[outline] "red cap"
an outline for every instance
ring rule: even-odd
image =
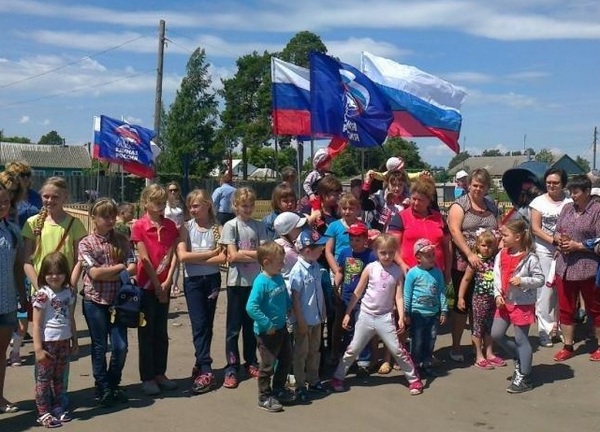
[[[359,236],[366,235],[368,234],[368,230],[367,226],[363,223],[362,222],[358,222],[351,225],[350,226],[347,231],[348,234],[354,236]]]

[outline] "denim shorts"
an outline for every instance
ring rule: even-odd
[[[15,311],[3,314],[0,314],[0,327],[6,327],[15,328],[17,324],[17,318],[16,309]]]

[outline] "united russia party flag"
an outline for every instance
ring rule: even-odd
[[[380,145],[386,140],[388,128],[392,121],[392,113],[389,103],[372,81],[357,69],[323,54],[312,52],[310,58],[311,113],[312,133],[316,136],[327,136],[345,140],[357,147],[371,147]]]
[[[385,95],[392,108],[394,119],[389,131],[389,136],[418,137],[437,137],[456,153],[460,151],[458,142],[462,120],[460,108],[466,94],[463,90],[448,82],[412,66],[403,65],[388,59],[376,56],[367,52],[363,52],[362,59],[362,68],[364,72],[378,87]]]
[[[310,109],[310,73],[308,69],[271,57],[271,64],[272,92],[272,104],[273,134],[280,135],[311,136]]]

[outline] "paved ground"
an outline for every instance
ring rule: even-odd
[[[283,413],[270,414],[256,408],[257,387],[255,380],[245,380],[237,390],[222,389],[200,396],[192,396],[186,391],[190,384],[189,374],[194,361],[190,327],[184,298],[172,300],[169,326],[171,339],[168,375],[179,383],[181,389],[151,399],[142,395],[138,381],[137,366],[137,337],[135,331],[130,331],[130,351],[122,382],[131,399],[129,406],[109,409],[96,408],[93,398],[89,340],[79,308],[78,313],[81,354],[71,365],[70,396],[74,406],[74,422],[63,425],[63,430],[82,430],[96,432],[133,430],[162,431],[232,431],[285,430],[289,432],[391,430],[399,427],[429,431],[439,430],[458,431],[532,431],[599,430],[600,364],[589,362],[585,345],[581,344],[577,350],[580,355],[561,365],[552,361],[553,349],[540,349],[534,355],[534,376],[540,386],[525,395],[509,395],[505,391],[512,369],[502,368],[491,371],[483,371],[447,360],[449,337],[446,333],[439,337],[436,355],[445,362],[439,370],[445,375],[428,382],[424,394],[413,398],[409,395],[404,378],[396,371],[387,376],[375,376],[362,380],[352,377],[347,380],[351,390],[340,394],[332,394],[305,406],[288,407]],[[5,395],[23,409],[17,414],[0,414],[0,432],[18,432],[32,430],[35,426],[33,387],[32,344],[27,343],[22,353],[28,353],[26,365],[18,368],[8,368]],[[224,363],[225,296],[223,292],[219,299],[213,346],[215,367],[221,368]],[[222,381],[222,372],[218,369],[219,386]]]

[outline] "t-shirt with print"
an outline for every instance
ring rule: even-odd
[[[2,275],[2,279],[0,279],[0,315],[13,312],[17,309],[17,291],[14,267],[18,248],[22,247],[22,240],[19,234],[19,228],[11,222],[0,220],[0,275]]]
[[[70,317],[70,309],[74,306],[76,298],[74,293],[67,287],[58,292],[53,291],[52,289],[46,286],[41,286],[35,294],[32,303],[33,307],[42,311],[43,315],[42,325],[44,341],[59,341],[68,339],[72,337],[72,333]]]
[[[61,240],[72,219],[73,221],[63,244],[59,251],[63,253],[66,257],[70,268],[73,268],[77,253],[73,246],[74,241],[78,241],[87,235],[87,231],[80,220],[69,215],[58,224],[47,219],[44,222],[40,238],[36,239],[34,232],[35,223],[38,216],[36,215],[29,218],[23,227],[21,233],[24,238],[33,240],[34,244],[34,254],[31,259],[36,273],[39,273],[40,266],[43,258],[50,253],[55,251]],[[37,241],[39,244],[36,249]]]
[[[445,293],[445,284],[442,272],[439,268],[423,269],[417,266],[410,269],[406,275],[404,283],[404,299],[405,311],[409,313],[418,313],[424,316],[430,316],[438,314],[442,312],[445,313],[448,311],[447,301]]]
[[[560,214],[565,204],[572,202],[572,199],[566,198],[561,201],[554,201],[549,198],[547,194],[545,194],[535,198],[530,204],[529,208],[536,210],[540,213],[541,217],[542,230],[547,234],[553,236],[556,230],[556,225]],[[549,243],[537,237],[536,238],[536,249],[542,252],[550,253],[554,251],[555,248]]]
[[[236,245],[238,250],[248,250],[253,251],[257,250],[258,246],[264,243],[267,238],[265,227],[263,223],[252,219],[244,221],[237,217],[225,223],[223,227],[220,243],[226,245]],[[251,287],[254,279],[261,270],[260,265],[256,260],[252,262],[230,262],[227,277],[227,286],[238,286]]]
[[[343,273],[341,296],[342,300],[345,304],[349,303],[355,290],[362,273],[362,272],[366,265],[377,260],[375,253],[370,249],[368,248],[361,252],[353,252],[349,246],[340,251],[340,252],[337,262]]]

